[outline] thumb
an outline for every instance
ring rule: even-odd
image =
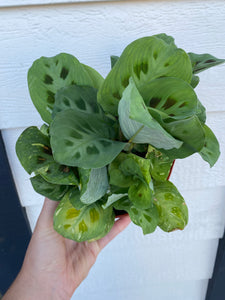
[[[46,197],[40,214],[37,223],[37,225],[40,226],[40,225],[46,227],[53,226],[53,218],[55,210],[59,203],[58,201],[54,201],[47,198]]]

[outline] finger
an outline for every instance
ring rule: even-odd
[[[105,246],[121,232],[129,225],[131,221],[129,215],[127,214],[119,217],[119,218],[115,223],[111,230],[106,236],[101,239],[97,241],[100,249],[102,250]]]
[[[55,210],[58,205],[59,202],[51,200],[47,198],[45,198],[45,200],[37,223],[43,224],[41,225],[44,226],[48,226],[53,224],[53,218]]]

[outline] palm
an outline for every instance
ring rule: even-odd
[[[73,292],[87,275],[90,269],[94,263],[100,251],[120,232],[129,224],[130,220],[128,216],[122,216],[116,223],[108,235],[97,241],[89,243],[87,242],[78,243],[64,238],[53,229],[53,214],[57,205],[58,204],[50,200],[46,199],[40,216],[27,252],[28,260],[25,260],[25,264],[29,260],[29,268],[35,270],[36,275],[47,283],[51,277],[52,288],[56,288],[62,291],[66,291],[68,298],[72,296]]]

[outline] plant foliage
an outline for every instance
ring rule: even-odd
[[[194,90],[199,83],[198,73],[225,61],[208,54],[187,53],[175,45],[173,38],[164,34],[141,38],[128,45],[120,56],[111,56],[111,70],[105,79],[94,69],[79,62],[74,56],[64,53],[49,58],[42,57],[34,62],[28,73],[28,85],[31,98],[45,124],[39,129],[33,126],[26,129],[17,140],[16,147],[17,155],[24,169],[30,174],[34,173],[31,182],[35,191],[55,201],[60,201],[54,215],[54,229],[65,237],[79,242],[97,240],[107,234],[114,224],[115,215],[122,211],[128,213],[133,223],[141,227],[144,234],[152,233],[158,227],[167,232],[184,229],[188,221],[188,210],[183,198],[174,185],[168,179],[175,159],[182,158],[198,153],[212,167],[216,162],[220,154],[218,141],[209,127],[205,124],[206,116],[205,109]]]

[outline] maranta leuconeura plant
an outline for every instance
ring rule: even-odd
[[[173,38],[164,33],[136,40],[127,46],[120,57],[111,56],[112,69],[105,79],[94,69],[80,62],[70,54],[62,53],[50,58],[42,57],[34,62],[28,73],[28,85],[31,98],[44,123],[40,129],[34,126],[27,128],[17,140],[16,151],[21,164],[28,173],[34,175],[31,180],[34,190],[42,195],[59,202],[54,215],[54,229],[64,237],[77,241],[89,241],[99,239],[107,234],[113,226],[118,210],[127,212],[134,223],[142,228],[144,234],[153,233],[157,226],[167,232],[184,228],[188,221],[188,210],[183,198],[177,189],[168,178],[174,160],[186,158],[196,152],[212,167],[220,156],[219,143],[210,128],[205,124],[206,118],[205,108],[194,91],[199,82],[199,78],[196,74],[225,61],[208,54],[187,53],[175,45]]]

